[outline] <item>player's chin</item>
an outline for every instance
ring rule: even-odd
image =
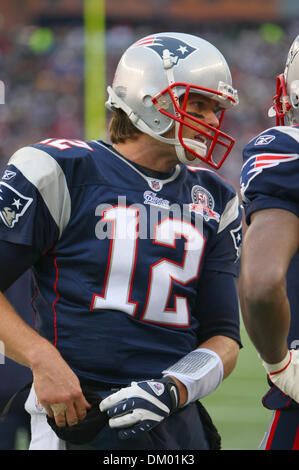
[[[192,152],[186,149],[185,150],[185,156],[189,161],[190,162],[186,163],[194,166],[198,166],[199,165],[199,161],[197,156]]]

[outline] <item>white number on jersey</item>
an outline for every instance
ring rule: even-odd
[[[184,296],[175,296],[175,309],[166,308],[172,291],[174,281],[184,285],[197,278],[205,244],[204,236],[191,224],[182,220],[166,218],[155,227],[153,244],[162,245],[176,249],[176,239],[182,237],[186,238],[182,265],[167,259],[162,259],[150,266],[150,277],[144,310],[141,320],[148,322],[180,327],[189,326],[189,314],[187,300]],[[137,303],[131,300],[131,293],[137,254],[138,228],[138,209],[118,206],[104,211],[103,221],[112,222],[112,233],[110,245],[109,257],[102,296],[95,294],[92,301],[91,309],[113,309],[122,311],[133,316],[136,312]]]

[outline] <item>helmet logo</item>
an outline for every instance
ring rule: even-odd
[[[134,44],[133,47],[138,47],[142,46],[151,48],[154,51],[163,59],[163,52],[165,49],[169,50],[170,54],[175,65],[181,60],[187,57],[196,50],[196,49],[185,42],[179,39],[171,37],[165,36],[153,36],[142,39]]]

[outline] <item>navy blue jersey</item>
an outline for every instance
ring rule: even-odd
[[[250,225],[250,215],[256,211],[271,208],[280,208],[290,211],[299,217],[299,126],[283,126],[270,128],[251,140],[245,148],[243,153],[244,163],[241,175],[241,186],[242,200],[247,222]],[[289,347],[295,349],[299,347],[299,250],[293,258],[290,264],[287,275],[287,290],[291,311],[291,323],[288,341]],[[264,405],[271,409],[276,409],[291,406],[296,406],[295,402],[281,392],[274,386],[263,399]]]
[[[80,378],[100,383],[127,384],[133,379],[138,380],[161,376],[161,371],[198,346],[198,342],[216,334],[223,334],[239,341],[237,297],[230,281],[238,272],[241,237],[241,217],[238,198],[234,189],[213,172],[177,165],[169,175],[150,176],[101,141],[84,142],[76,140],[48,139],[40,143],[20,149],[12,156],[0,182],[0,241],[27,248],[32,256],[35,287],[33,304],[36,314],[38,331],[58,348],[64,358]],[[214,322],[207,306],[207,297],[221,301],[221,318],[216,312]],[[223,308],[224,301],[231,308]]]

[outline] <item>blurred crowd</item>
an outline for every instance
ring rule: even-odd
[[[0,170],[15,150],[27,144],[33,143],[48,137],[84,139],[84,33],[83,26],[53,26],[46,28],[33,25],[26,25],[5,34],[0,32],[0,79],[5,83],[5,104],[0,105]],[[188,32],[204,37],[220,49],[226,58],[232,71],[234,86],[238,89],[240,101],[238,108],[226,113],[225,127],[237,140],[231,156],[224,165],[220,173],[238,187],[242,148],[253,136],[264,128],[270,127],[274,122],[266,116],[275,90],[275,76],[282,71],[289,45],[299,31],[299,20],[283,25],[245,25],[235,24],[223,26],[200,26],[192,30],[188,25]],[[106,35],[106,64],[107,84],[111,83],[115,67],[123,50],[138,38],[151,33],[169,29],[161,24],[154,30],[145,26],[115,25],[108,28]]]

